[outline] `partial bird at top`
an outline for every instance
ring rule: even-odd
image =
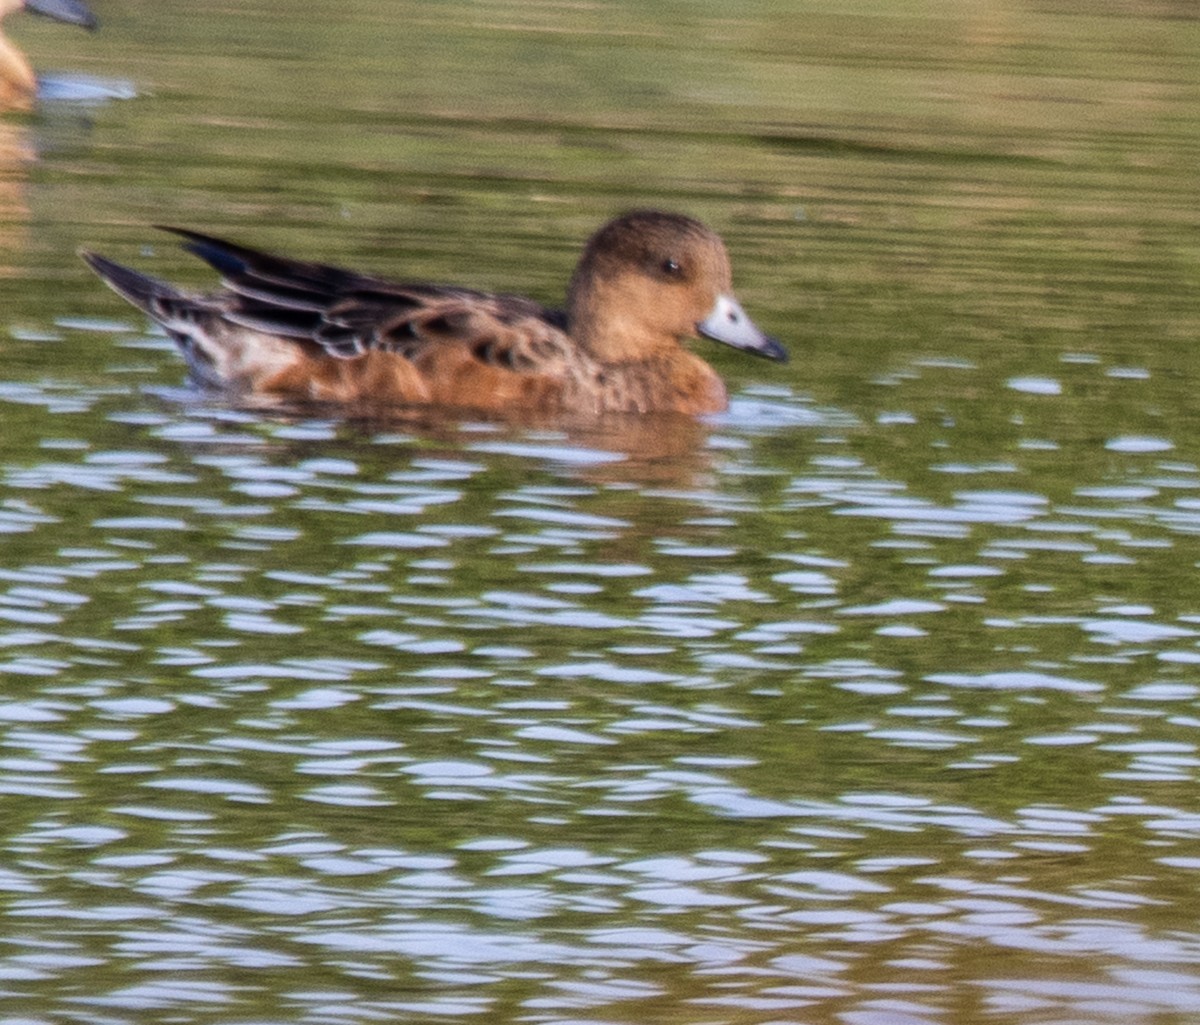
[[[37,78],[25,55],[0,30],[0,109],[29,109],[37,93]],[[96,28],[98,23],[93,13],[81,0],[0,0],[0,20],[11,14],[24,10],[66,23],[78,25],[91,30]]]

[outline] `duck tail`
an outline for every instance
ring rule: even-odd
[[[193,381],[202,387],[217,390],[252,391],[260,380],[272,378],[289,369],[303,354],[296,342],[259,330],[255,325],[246,327],[230,320],[218,297],[197,295],[182,290],[171,284],[124,266],[90,251],[83,250],[78,253],[106,285],[158,324],[181,351]]]
[[[219,389],[229,386],[231,373],[225,347],[206,330],[206,322],[211,320],[198,300],[170,284],[117,263],[91,251],[82,250],[78,253],[104,283],[162,327],[184,356],[192,379],[203,387]]]
[[[101,279],[111,289],[155,320],[162,322],[162,309],[159,304],[165,299],[182,299],[184,294],[168,283],[131,269],[91,251],[80,250],[79,255]]]

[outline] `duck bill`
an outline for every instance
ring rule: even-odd
[[[95,29],[98,23],[94,13],[80,0],[25,0],[25,10],[62,22],[81,26],[90,29]]]
[[[707,317],[696,325],[697,332],[703,336],[741,350],[775,361],[785,362],[789,355],[778,341],[762,332],[752,321],[735,298],[728,294],[720,294],[717,299],[713,309]]]

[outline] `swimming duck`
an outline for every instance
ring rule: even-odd
[[[483,410],[574,413],[633,412],[715,413],[727,407],[726,387],[710,365],[683,347],[681,339],[700,335],[773,360],[786,360],[786,351],[752,322],[732,293],[730,260],[720,236],[696,219],[653,209],[626,213],[600,228],[588,241],[569,284],[565,310],[550,310],[527,298],[444,285],[405,284],[329,266],[270,255],[186,229],[165,228],[185,239],[184,247],[220,272],[225,288],[208,295],[193,295],[89,252],[80,255],[112,289],[158,322],[181,349],[195,384],[237,397],[368,405],[432,405]]]
[[[37,89],[37,79],[25,55],[0,32],[0,109],[29,108]],[[96,18],[81,0],[0,0],[0,20],[15,12],[24,10],[92,30],[97,26]]]

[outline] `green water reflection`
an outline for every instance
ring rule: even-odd
[[[187,4],[110,0],[95,39],[21,28],[37,67],[132,83],[134,99],[44,109],[0,125],[0,301],[8,331],[0,346],[0,916],[0,1017],[16,1022],[447,1021],[793,1023],[1189,1023],[1200,1008],[1196,915],[1200,470],[1196,389],[1200,23],[1186,3],[1000,4],[421,3]],[[382,272],[523,292],[557,303],[582,238],[614,211],[645,203],[685,209],[726,235],[743,301],[794,353],[784,368],[703,347],[731,384],[732,411],[707,423],[611,420],[588,430],[405,416],[386,423],[262,414],[188,397],[178,357],[74,258],[80,244],[197,285],[207,272],[148,227],[164,220]]]

